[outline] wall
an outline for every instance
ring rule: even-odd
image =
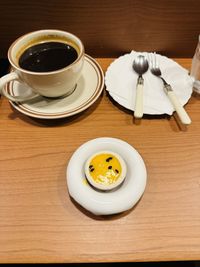
[[[9,46],[17,37],[27,32],[44,28],[53,28],[60,29],[75,33],[82,39],[85,45],[87,54],[97,57],[113,57],[118,56],[133,49],[140,51],[156,51],[171,57],[192,57],[200,32],[200,0],[167,0],[125,0],[121,1],[117,0],[75,0],[2,0],[0,8],[1,12],[0,33],[0,58],[5,57]]]

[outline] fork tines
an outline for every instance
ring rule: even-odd
[[[148,59],[150,67],[151,68],[158,68],[159,67],[158,62],[156,55],[156,52],[152,52],[148,53]]]

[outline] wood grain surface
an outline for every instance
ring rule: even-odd
[[[16,38],[26,33],[34,30],[51,28],[62,29],[73,33],[79,36],[83,41],[85,45],[87,54],[97,57],[114,57],[133,49],[137,51],[155,51],[163,53],[170,57],[192,57],[198,40],[200,20],[199,12],[200,8],[200,1],[196,0],[161,0],[157,1],[153,0],[108,0],[75,0],[33,0],[1,0],[1,6],[0,41],[0,58],[5,57],[9,46]]]
[[[47,263],[110,262],[200,260],[200,160],[199,156],[200,142],[199,138],[200,126],[200,107],[199,96],[193,94],[186,107],[192,119],[192,124],[186,128],[180,128],[173,116],[145,116],[139,125],[133,122],[132,114],[115,103],[104,93],[95,104],[84,112],[73,117],[59,120],[49,121],[29,118],[14,110],[5,98],[0,98],[0,248],[0,263],[34,263],[43,262]],[[66,167],[70,158],[75,150],[85,142],[94,138],[105,136],[119,138],[127,142],[137,149],[144,159],[147,168],[148,178],[146,189],[142,198],[132,210],[118,215],[105,217],[95,217],[75,203],[69,196],[66,183]],[[113,59],[99,59],[98,61],[105,71]],[[189,69],[192,60],[186,59],[176,59],[180,64]]]

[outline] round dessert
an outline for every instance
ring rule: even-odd
[[[101,151],[99,152],[94,154],[86,161],[85,168],[85,174],[87,179],[89,183],[90,184],[97,189],[104,190],[109,190],[113,189],[117,187],[124,181],[126,174],[127,170],[126,165],[122,157],[118,154],[114,152],[110,151]]]

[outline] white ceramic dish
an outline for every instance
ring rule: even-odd
[[[89,107],[97,100],[101,93],[103,89],[104,85],[104,77],[102,69],[99,65],[91,56],[85,55],[85,59],[82,74],[77,84],[75,91],[71,95],[62,98],[52,99],[40,96],[32,100],[22,103],[18,103],[10,101],[11,105],[20,112],[26,115],[37,118],[48,119],[52,119],[68,117],[76,114],[81,112]],[[16,81],[9,83],[6,89],[11,95],[21,95],[25,92],[29,91],[28,94],[32,90]]]
[[[66,173],[68,189],[69,193],[73,199],[83,207],[96,215],[107,215],[119,213],[131,209],[138,201],[141,197],[145,189],[147,176],[146,168],[143,160],[139,153],[130,145],[126,142],[119,139],[105,137],[91,140],[83,144],[75,151],[70,160],[67,167]],[[86,181],[84,169],[85,163],[90,155],[99,151],[100,150],[111,150],[121,155],[126,163],[127,167],[127,173],[125,181],[117,190],[109,192],[99,192],[92,188]]]
[[[133,61],[138,55],[142,54],[148,58],[148,53],[142,52],[143,53],[132,51],[131,53],[121,56],[112,62],[108,68],[105,74],[105,79],[106,89],[109,93],[112,98],[121,105],[130,110],[134,110],[135,104],[136,86],[138,75],[134,72],[132,67]],[[188,70],[184,69],[183,67],[173,60],[164,56],[157,54],[157,61],[162,71],[162,75],[167,82],[171,85],[175,94],[176,94],[182,105],[186,104],[190,98],[193,90],[193,85],[194,79],[188,75]],[[143,97],[144,104],[143,105],[143,109],[145,114],[159,115],[160,114],[167,114],[171,115],[174,111],[174,108],[166,94],[163,89],[163,84],[161,80],[157,77],[153,75],[149,69],[143,76],[144,80]]]

